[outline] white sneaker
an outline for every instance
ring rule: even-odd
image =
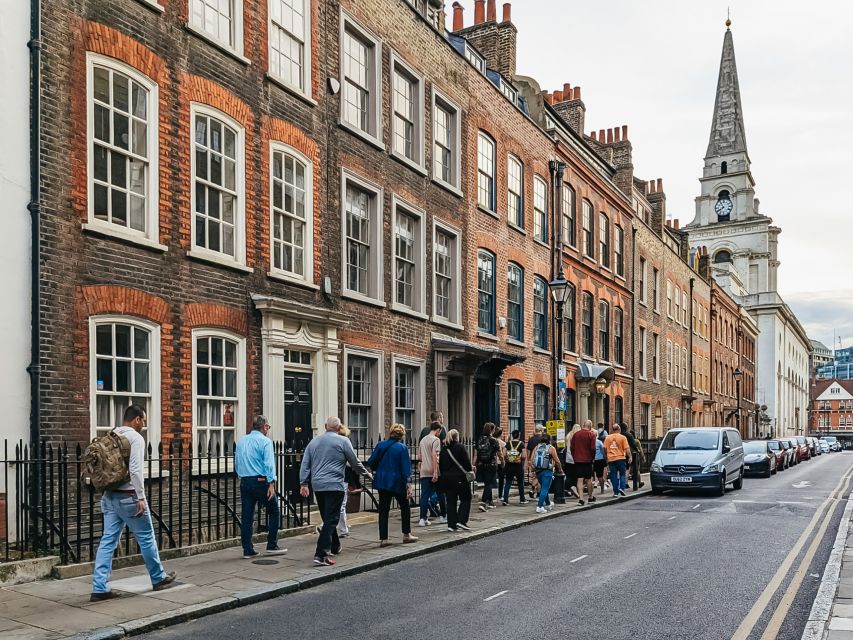
[[[536,511],[537,514],[542,514],[547,512],[546,508],[537,506]]]
[[[428,520],[422,519],[420,519],[418,523],[419,528],[420,527],[425,527],[430,525],[432,523]]]
[[[443,524],[446,523],[447,523],[447,519],[445,516],[441,516],[439,519],[439,522]]]
[[[550,504],[546,505],[545,509],[550,512],[554,507],[554,504],[552,503],[548,503]]]

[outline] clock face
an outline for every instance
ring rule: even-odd
[[[733,208],[733,202],[728,198],[720,198],[715,205],[715,211],[718,216],[729,216]]]

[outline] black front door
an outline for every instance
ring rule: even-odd
[[[298,449],[302,449],[312,437],[311,417],[313,412],[312,399],[312,374],[289,372],[285,371],[285,422],[284,429],[285,441],[291,446]]]
[[[482,434],[483,425],[487,422],[492,422],[499,425],[498,402],[498,398],[496,380],[494,376],[480,377],[475,379],[474,398],[474,418],[473,433],[475,440]]]

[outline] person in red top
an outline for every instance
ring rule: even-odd
[[[574,461],[577,483],[578,505],[585,505],[583,488],[584,482],[586,485],[588,500],[591,503],[596,501],[593,491],[592,477],[593,473],[593,462],[596,450],[596,433],[592,431],[593,424],[591,420],[586,420],[580,430],[575,433],[570,442],[570,451]]]

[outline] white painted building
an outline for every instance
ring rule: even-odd
[[[701,179],[701,195],[696,198],[696,217],[687,227],[691,249],[706,246],[711,257],[711,271],[717,282],[755,318],[759,331],[756,347],[756,403],[766,405],[773,435],[805,434],[807,429],[810,341],[799,321],[778,293],[778,239],[781,229],[773,225],[771,218],[760,213],[747,146],[731,30],[726,29],[710,138]]]
[[[2,211],[0,230],[4,239],[4,246],[0,256],[0,299],[4,302],[0,308],[0,403],[4,417],[0,424],[0,447],[3,439],[16,440],[29,438],[29,377],[26,370],[30,360],[30,224],[27,207],[30,197],[29,170],[29,51],[27,46],[30,30],[30,2],[23,1],[6,4],[3,18],[0,22],[0,66],[3,70],[3,89],[0,93],[0,129],[3,133],[3,152],[0,156],[0,204]]]

